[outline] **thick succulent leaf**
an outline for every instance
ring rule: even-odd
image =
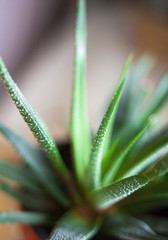
[[[157,235],[148,224],[143,221],[131,216],[127,215],[115,215],[111,217],[109,217],[107,218],[104,224],[103,229],[106,233],[118,238],[118,239],[125,240],[164,240],[168,239],[168,238],[165,237],[160,235]]]
[[[42,190],[39,185],[39,183],[38,181],[34,181],[33,175],[31,174],[30,173],[25,167],[21,167],[20,165],[9,163],[8,162],[1,159],[0,160],[0,176],[2,176],[12,180],[18,183],[24,188],[30,191],[30,192],[41,193],[42,191]]]
[[[74,213],[69,213],[65,215],[56,223],[56,224],[49,239],[52,240],[66,240],[64,239],[71,240],[85,240],[90,239],[95,235],[99,228],[100,223],[99,219],[98,221],[91,221],[82,219],[81,217]]]
[[[115,92],[113,96],[110,104],[105,114],[98,130],[94,139],[89,163],[88,174],[88,185],[90,189],[96,189],[100,187],[101,185],[101,179],[102,163],[103,155],[104,145],[108,136],[108,133],[109,127],[113,121],[115,116],[117,105],[118,107],[119,100],[121,96],[127,72],[131,62],[132,57],[129,57],[124,67],[118,84]]]
[[[98,208],[103,209],[110,207],[119,201],[125,198],[137,190],[144,186],[148,183],[148,178],[143,176],[132,176],[134,177],[127,178],[114,183],[110,185],[99,190],[93,191],[90,195],[91,198],[94,203]]]
[[[147,129],[148,129],[149,123],[149,121],[142,130],[137,135],[137,136],[132,139],[118,155],[119,156],[114,156],[114,159],[111,159],[112,162],[111,165],[104,178],[103,181],[104,186],[112,182],[114,179],[118,170],[122,163],[124,159],[129,152],[132,148],[139,140]]]
[[[25,121],[41,146],[46,152],[49,158],[52,162],[54,166],[57,170],[58,171],[65,176],[68,176],[68,171],[61,157],[53,139],[50,134],[48,129],[45,124],[41,118],[28,102],[12,79],[5,66],[1,58],[0,59],[0,74],[2,81],[4,84],[9,94],[19,111]]]
[[[87,112],[86,103],[85,83],[86,71],[86,9],[86,5],[85,7],[86,1],[84,0],[78,0],[78,7],[76,27],[75,50],[74,76],[73,89],[72,103],[71,122],[71,127],[72,147],[74,160],[74,164],[76,171],[77,176],[80,181],[84,177],[84,173],[86,169],[88,162],[91,145],[91,139],[89,131],[88,121],[87,116],[88,116]]]
[[[55,173],[51,167],[50,169],[49,163],[46,162],[46,160],[42,154],[40,154],[40,152],[24,139],[20,136],[2,124],[0,124],[0,132],[5,136],[18,152],[23,159],[37,177],[37,180],[39,180],[48,192],[52,194],[61,204],[66,205],[68,204],[68,201],[62,192],[56,178]]]
[[[14,188],[4,182],[5,181],[0,180],[0,190],[1,190],[16,199],[24,205],[24,206],[29,208],[30,209],[42,211],[50,210],[56,206],[52,204],[54,203],[52,202],[48,199],[45,198],[41,195],[36,195],[31,193],[31,194],[27,192],[21,192],[21,191]],[[47,203],[50,201],[50,204]]]
[[[113,205],[121,200],[125,198],[139,189],[143,187],[149,183],[153,180],[163,175],[167,172],[168,172],[168,155],[165,155],[161,161],[153,168],[148,171],[143,173],[144,174],[134,176],[127,178],[123,179],[112,184],[99,190],[93,191],[91,192],[89,196],[97,207],[101,209],[105,209],[112,206]]]
[[[153,215],[145,215],[141,217],[155,232],[160,234],[167,235],[168,237],[168,218],[166,217],[157,216]]]
[[[47,215],[46,214],[30,212],[24,212],[10,211],[6,211],[4,212],[0,212],[0,224],[5,223],[19,223],[35,225],[47,225],[49,226],[53,224],[53,219]]]
[[[127,198],[123,200],[118,203],[118,208],[119,206],[120,210],[128,213],[135,214],[150,211],[155,210],[159,208],[164,208],[168,206],[168,181],[167,174],[166,174],[156,179],[147,185],[131,195]]]

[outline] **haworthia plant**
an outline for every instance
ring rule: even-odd
[[[168,127],[162,128],[161,120],[155,125],[151,120],[153,115],[160,116],[159,111],[168,101],[168,73],[163,77],[150,100],[146,101],[147,94],[140,90],[141,80],[148,72],[152,65],[151,61],[146,56],[141,59],[129,75],[132,56],[128,57],[115,91],[96,134],[92,137],[88,124],[86,91],[85,87],[86,71],[86,0],[77,0],[77,17],[75,35],[75,55],[70,130],[70,145],[72,155],[63,160],[62,155],[44,122],[23,95],[8,72],[2,59],[0,57],[0,76],[10,96],[40,145],[37,149],[12,130],[0,123],[0,132],[13,146],[23,160],[21,165],[12,164],[0,158],[0,190],[17,199],[22,204],[24,211],[20,212],[8,211],[0,212],[0,223],[19,223],[51,227],[51,232],[47,238],[51,240],[76,240],[99,239],[99,233],[103,234],[103,239],[114,239],[155,240],[168,239],[168,233],[166,229],[168,220],[167,216],[160,216],[157,220],[158,227],[152,223],[156,220],[155,211],[162,207],[168,208]],[[73,168],[69,167],[71,158]],[[13,180],[14,184],[5,180]]]

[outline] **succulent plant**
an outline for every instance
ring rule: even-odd
[[[0,223],[27,223],[37,226],[48,226],[52,229],[49,239],[54,240],[68,240],[92,239],[100,232],[111,239],[159,239],[167,239],[168,229],[168,216],[156,216],[156,210],[166,208],[168,204],[168,158],[168,127],[161,129],[162,124],[160,120],[154,123],[153,116],[158,116],[159,111],[168,99],[168,74],[164,76],[150,99],[146,98],[146,93],[141,91],[139,81],[150,68],[150,63],[144,58],[139,61],[125,83],[131,60],[131,55],[127,60],[112,98],[96,134],[92,137],[88,125],[85,89],[86,51],[86,25],[85,0],[78,0],[78,7],[75,40],[75,55],[73,89],[70,130],[72,156],[69,156],[68,161],[72,159],[73,169],[68,168],[44,122],[38,114],[28,102],[10,76],[1,58],[0,61],[0,72],[1,78],[9,94],[19,111],[40,145],[43,152],[33,146],[20,136],[2,124],[0,124],[0,131],[9,141],[22,157],[24,164],[20,165],[8,163],[1,159],[0,168],[0,190],[9,194],[20,201],[24,207],[25,211],[19,212],[10,211],[6,212],[0,212]],[[18,185],[13,187],[5,178],[15,181]]]

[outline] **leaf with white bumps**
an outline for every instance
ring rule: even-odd
[[[109,136],[109,132],[108,131],[110,125],[112,128],[111,124],[114,120],[116,111],[122,92],[125,81],[126,75],[132,59],[131,55],[127,60],[122,72],[121,75],[120,79],[115,92],[113,96],[109,106],[104,116],[100,126],[93,141],[93,144],[90,157],[88,171],[88,185],[90,189],[96,189],[100,187],[101,186],[102,164],[104,146]]]
[[[138,175],[123,179],[119,181],[115,182],[110,185],[99,190],[92,191],[89,196],[94,203],[98,208],[103,209],[110,207],[121,200],[125,198],[139,189],[143,187],[156,178],[168,172],[168,155],[165,155],[161,161],[152,169],[140,175]]]
[[[41,146],[46,152],[48,156],[51,160],[56,169],[61,173],[65,175],[68,175],[67,169],[61,157],[53,139],[50,134],[45,124],[41,118],[28,102],[12,79],[5,66],[3,62],[2,58],[0,58],[0,75],[3,82],[9,94],[19,111],[25,121]]]
[[[92,221],[82,219],[81,217],[76,214],[72,212],[73,213],[70,212],[62,217],[56,224],[55,228],[53,230],[49,239],[52,240],[66,240],[64,239],[71,240],[87,240],[92,238],[92,236],[94,236],[98,230],[99,229],[100,221],[96,220]]]

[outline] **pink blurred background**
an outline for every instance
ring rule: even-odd
[[[73,36],[74,32],[76,1],[72,0],[31,0],[27,1],[15,0],[1,0],[0,15],[0,54],[4,60],[11,74],[19,86],[26,97],[40,114],[46,122],[57,141],[61,141],[68,138],[69,121],[73,64],[74,40]],[[88,89],[89,113],[92,132],[96,129],[97,123],[100,118],[102,106],[103,108],[108,96],[110,96],[115,86],[125,60],[131,51],[134,53],[136,59],[146,52],[156,58],[156,67],[150,77],[156,81],[168,67],[168,0],[144,0],[140,1],[122,0],[93,0],[88,2],[88,14],[87,18],[88,26],[88,69],[87,73]],[[32,136],[7,94],[1,82],[0,85],[0,121],[4,123],[27,138],[30,142],[36,143]],[[0,239],[23,240],[24,238],[22,228],[17,225],[9,225],[5,226],[0,226]],[[19,158],[1,135],[0,138],[0,156],[9,160],[15,161],[19,161]],[[18,203],[4,194],[0,193],[0,210],[15,209],[19,208]]]

